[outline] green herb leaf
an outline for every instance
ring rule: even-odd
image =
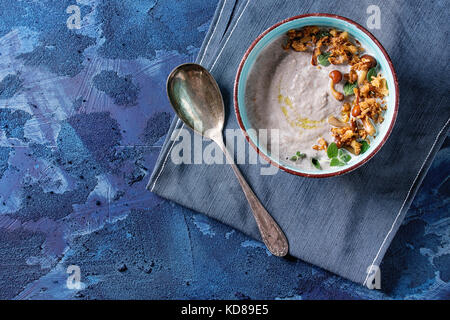
[[[299,151],[297,151],[296,156],[300,159],[302,159],[306,157],[306,154],[302,153]]]
[[[315,158],[312,158],[311,161],[314,166],[315,167],[320,170],[321,168],[319,161]]]
[[[352,157],[345,151],[343,149],[339,149],[338,156],[338,158],[342,161],[346,163],[350,161]]]
[[[370,82],[372,79],[372,77],[376,77],[377,75],[377,69],[378,68],[374,67],[370,69],[369,70],[367,74],[367,80]]]
[[[369,149],[370,145],[366,142],[368,141],[362,141],[362,144],[360,154],[362,154],[366,152]]]
[[[357,82],[355,81],[354,83],[346,82],[343,88],[345,97],[346,96],[349,96],[354,94],[353,89],[357,87]]]
[[[348,154],[343,155],[341,158],[340,156],[340,160],[344,161],[346,163],[350,161],[352,157]]]
[[[330,36],[331,34],[326,30],[323,30],[319,31],[316,35],[316,36],[318,40],[326,36]]]
[[[327,154],[330,159],[336,157],[338,154],[338,148],[336,144],[334,142],[330,144],[327,149]]]
[[[333,158],[330,163],[330,166],[344,166],[345,164],[345,163],[336,158]]]
[[[298,160],[297,156],[293,156],[289,159],[292,161],[297,161]]]
[[[322,54],[318,56],[318,62],[323,66],[328,66],[330,65],[330,61],[329,63],[328,58],[329,58],[331,54],[327,52],[326,53],[322,53]]]

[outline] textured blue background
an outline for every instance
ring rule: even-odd
[[[450,181],[450,141],[449,137],[439,152],[417,196],[382,265],[382,291],[372,291],[315,267],[293,259],[279,259],[270,255],[261,244],[208,218],[161,199],[144,189],[173,115],[165,96],[165,77],[175,65],[194,60],[215,9],[215,1],[180,1],[88,0],[70,1],[56,0],[25,2],[0,0],[0,299],[215,298],[240,299],[273,299],[450,298]],[[66,267],[73,264],[81,267],[83,287],[80,291],[66,288]],[[66,7],[77,3],[81,7],[82,25],[81,30],[68,30]]]

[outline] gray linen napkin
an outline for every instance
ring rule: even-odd
[[[365,283],[368,277],[368,268],[379,265],[434,157],[448,132],[450,112],[449,99],[449,73],[448,26],[449,11],[445,1],[321,1],[315,0],[291,1],[221,0],[218,5],[212,24],[196,61],[209,69],[218,82],[225,100],[227,129],[238,129],[233,106],[233,88],[236,71],[244,53],[254,39],[263,31],[275,23],[291,16],[315,12],[323,12],[342,15],[366,26],[368,6],[375,5],[381,9],[381,29],[371,30],[390,55],[399,78],[400,102],[398,118],[390,138],[377,155],[364,166],[344,176],[324,179],[311,179],[295,176],[279,170],[276,175],[260,175],[260,169],[268,164],[252,165],[244,164],[239,167],[260,200],[284,230],[289,241],[291,255],[359,283]],[[182,123],[175,117],[147,188],[152,192],[196,211],[201,212],[258,239],[259,233],[245,198],[230,167],[226,165],[173,164],[169,153],[175,144],[170,138],[174,129],[182,127]]]

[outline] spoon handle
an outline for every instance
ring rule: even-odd
[[[235,163],[233,158],[228,151],[223,141],[222,137],[214,139],[224,153],[234,172],[251,207],[254,216],[263,241],[271,253],[276,256],[285,256],[288,252],[288,242],[283,232],[278,225],[263,206],[248,184]]]

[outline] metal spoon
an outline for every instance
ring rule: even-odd
[[[225,117],[225,113],[223,99],[219,88],[215,80],[207,70],[198,64],[189,63],[180,65],[172,71],[167,80],[167,91],[169,99],[178,117],[189,127],[199,134],[212,140],[218,145],[225,155],[235,174],[250,205],[263,240],[270,252],[276,256],[285,256],[288,251],[288,243],[284,233],[262,205],[245,180],[225,146],[222,134]]]

